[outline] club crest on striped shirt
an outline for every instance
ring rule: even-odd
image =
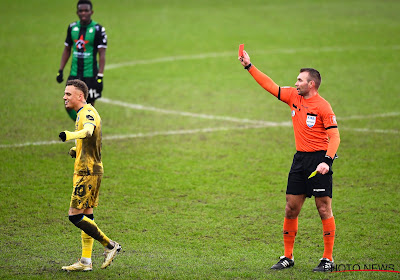
[[[316,116],[307,115],[307,121],[306,119],[307,126],[311,128],[315,125],[316,121]]]

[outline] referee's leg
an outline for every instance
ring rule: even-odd
[[[332,210],[332,199],[328,196],[322,197],[315,197],[315,203],[322,221],[323,229],[324,251],[322,259],[329,259],[329,261],[333,262],[333,250],[335,235],[335,231],[336,227],[335,225],[335,221]]]
[[[286,200],[285,215],[283,228],[284,250],[284,256],[290,259],[293,259],[293,251],[295,239],[298,229],[298,216],[300,212],[306,198],[305,194],[298,195],[286,194]]]

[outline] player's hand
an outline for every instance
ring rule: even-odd
[[[243,54],[243,56],[239,57],[238,58],[238,59],[244,67],[248,66],[251,62],[250,61],[250,57],[244,49]]]
[[[96,78],[97,85],[97,89],[98,93],[101,93],[103,89],[103,74],[98,74]]]
[[[65,132],[61,132],[60,134],[59,132],[59,137],[61,140],[61,141],[65,142],[66,140],[66,133]]]
[[[323,175],[327,174],[329,172],[330,168],[328,164],[324,162],[323,162],[319,164],[316,169],[317,172]]]
[[[64,142],[69,140],[71,139],[70,135],[71,136],[69,131],[64,131],[60,133],[59,134],[59,138]]]
[[[58,72],[56,79],[58,83],[64,82],[63,81],[63,70],[60,69]]]
[[[69,151],[69,153],[68,151],[69,155],[73,158],[76,158],[76,147],[72,147]]]

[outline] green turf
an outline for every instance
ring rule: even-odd
[[[301,213],[295,247],[295,267],[287,271],[268,270],[283,253],[282,230],[287,176],[295,150],[293,132],[290,126],[245,129],[246,123],[127,108],[99,101],[96,106],[103,120],[103,161],[105,170],[99,205],[95,212],[96,222],[105,233],[123,245],[123,251],[109,269],[101,270],[102,247],[95,242],[93,257],[94,272],[82,274],[64,273],[60,268],[80,258],[80,233],[67,219],[74,161],[66,155],[72,143],[33,145],[18,147],[12,145],[56,140],[60,131],[74,128],[63,107],[63,86],[55,81],[68,24],[76,19],[75,1],[28,0],[2,0],[0,12],[0,114],[0,212],[0,279],[215,279],[398,279],[400,274],[387,272],[353,272],[317,274],[311,272],[323,253],[322,228],[313,200],[307,200]],[[334,164],[334,196],[333,207],[337,226],[334,257],[337,264],[382,265],[392,264],[400,272],[399,203],[400,132],[398,78],[400,70],[400,37],[399,2],[386,0],[316,1],[312,0],[268,1],[160,1],[117,1],[95,0],[93,18],[106,27],[109,39],[103,96],[108,99],[173,111],[276,122],[290,122],[290,109],[258,86],[237,60],[237,46],[243,42],[254,64],[282,86],[294,85],[300,67],[314,67],[321,71],[323,81],[319,93],[330,102],[337,116],[341,135],[340,157]],[[167,132],[218,128],[219,131],[171,135]],[[116,135],[125,136],[118,140],[107,140]]]

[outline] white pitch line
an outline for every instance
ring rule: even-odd
[[[216,132],[221,131],[242,130],[246,129],[250,129],[265,128],[270,126],[265,124],[260,124],[258,125],[239,126],[235,127],[226,127],[204,128],[200,129],[180,130],[162,131],[156,132],[142,133],[122,135],[114,135],[106,136],[102,139],[109,140],[123,139],[132,138],[141,138],[158,136],[179,135],[191,134],[204,133]]]
[[[96,101],[114,105],[115,105],[132,109],[138,110],[151,111],[159,113],[175,115],[193,117],[207,119],[227,121],[241,123],[245,123],[258,124],[270,126],[291,126],[291,122],[273,122],[258,120],[242,119],[233,117],[202,114],[187,112],[171,110],[158,108],[150,106],[144,106],[144,105],[128,103],[116,100],[113,100],[105,98],[101,98]]]
[[[352,128],[340,127],[340,130],[354,131],[357,132],[376,133],[393,134],[400,134],[400,132],[399,130],[381,129],[377,129],[359,128]]]
[[[159,136],[180,135],[190,134],[205,133],[224,131],[238,130],[253,129],[270,127],[279,126],[277,125],[269,125],[265,123],[263,124],[259,124],[242,126],[232,127],[218,127],[197,129],[183,130],[178,130],[162,131],[145,133],[141,133],[120,135],[107,135],[103,137],[103,140],[113,140],[135,138],[143,138]],[[28,142],[19,144],[1,144],[0,148],[16,148],[30,146],[38,146],[59,144],[63,144],[63,142],[59,141],[52,140],[50,141]]]
[[[207,53],[203,54],[187,55],[164,57],[150,59],[144,60],[138,60],[123,62],[122,63],[110,64],[106,65],[106,70],[114,69],[124,67],[138,65],[142,65],[153,64],[157,63],[170,62],[182,60],[189,60],[202,59],[220,57],[228,57],[234,55],[234,53],[232,52],[223,52],[219,53]]]
[[[128,108],[138,110],[151,111],[159,113],[170,114],[184,116],[194,117],[208,119],[228,121],[241,123],[264,124],[271,126],[290,126],[292,122],[271,122],[262,120],[258,120],[242,119],[233,117],[210,115],[206,114],[202,114],[180,111],[158,108],[151,106],[147,106],[139,104],[134,104],[106,98],[102,98],[97,101],[101,102]],[[376,114],[366,115],[358,115],[338,118],[339,121],[348,120],[367,119],[378,118],[399,116],[400,112],[389,112],[387,113]]]
[[[236,51],[232,52],[206,53],[201,54],[185,55],[173,56],[156,58],[141,60],[136,60],[119,63],[111,64],[106,65],[106,70],[108,70],[137,65],[145,65],[159,63],[178,61],[185,60],[191,60],[212,58],[221,57],[236,57],[237,53]],[[367,51],[390,50],[399,50],[400,46],[395,45],[393,46],[385,46],[381,47],[373,46],[360,46],[338,47],[307,48],[303,48],[279,49],[256,51],[251,53],[258,54],[289,54],[305,52],[335,52],[358,51]]]
[[[273,122],[257,120],[241,119],[232,117],[201,114],[162,109],[154,107],[139,105],[141,104],[132,104],[103,98],[98,100],[106,103],[125,107],[138,110],[145,110],[168,114],[173,114],[177,115],[195,117],[209,119],[229,121],[243,124],[248,123],[253,125],[233,127],[222,127],[198,129],[186,130],[158,131],[160,132],[141,133],[122,135],[111,135],[102,137],[105,140],[151,137],[162,135],[180,135],[185,134],[206,133],[220,131],[224,131],[244,129],[250,129],[272,127],[288,127],[292,126],[292,122]],[[52,140],[48,141],[29,142],[17,144],[0,144],[0,148],[14,148],[30,146],[39,146],[44,145],[63,144],[59,141]],[[340,127],[340,129],[359,132],[375,133],[398,134],[400,133],[398,130],[368,129],[366,128],[352,128]],[[400,115],[399,111],[387,113],[362,116],[352,116],[341,118],[341,120],[361,119],[370,118],[394,116]]]
[[[272,127],[276,127],[280,125],[257,124],[259,125],[252,125],[233,127],[227,127],[205,128],[201,129],[181,130],[161,131],[157,132],[143,133],[120,135],[107,135],[103,137],[103,140],[112,140],[136,138],[142,138],[159,136],[180,135],[191,134],[204,133],[208,133],[222,131],[239,130],[252,129]],[[59,144],[64,144],[60,141],[50,140],[52,141],[47,141],[29,142],[17,144],[1,144],[0,148],[15,148],[31,146],[39,146]],[[363,128],[349,128],[341,127],[341,130],[346,130],[359,132],[374,133],[395,134],[399,134],[400,132],[396,130],[367,129]],[[283,127],[287,126],[283,123]]]
[[[357,115],[345,117],[337,118],[339,120],[351,120],[364,119],[379,118],[390,117],[399,116],[400,114],[400,112],[390,112],[386,113],[377,114],[365,115]]]

